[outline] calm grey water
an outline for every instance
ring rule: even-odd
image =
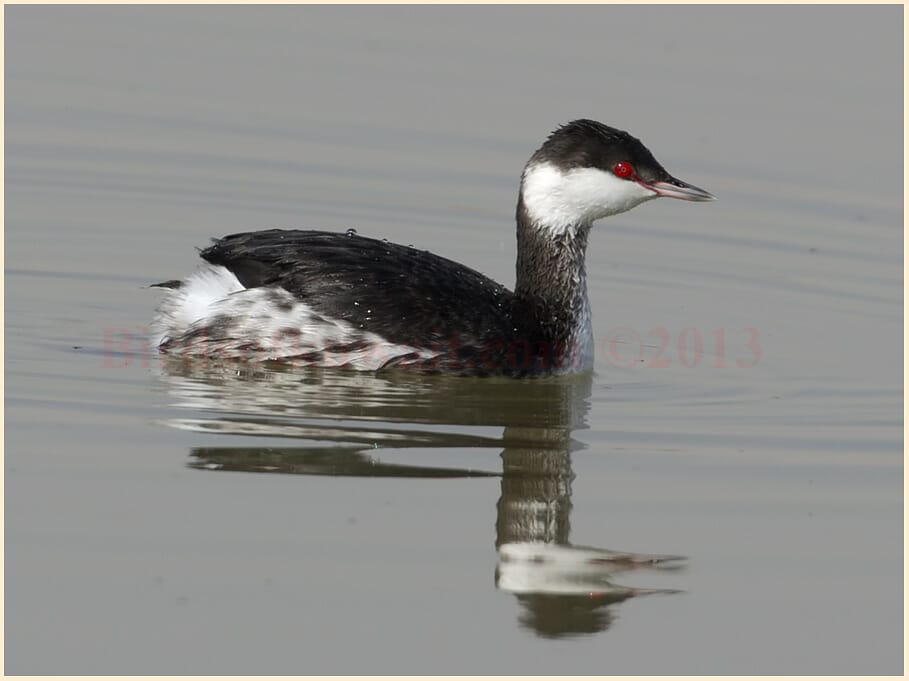
[[[902,267],[902,7],[12,7],[6,8],[6,303],[5,576],[6,671],[13,674],[588,673],[901,673],[903,656]],[[145,284],[189,273],[209,237],[266,226],[348,229],[441,252],[510,285],[514,279],[513,207],[521,165],[554,125],[585,115],[639,135],[671,172],[718,195],[715,205],[659,200],[595,226],[588,258],[598,355],[593,377],[529,382],[165,364],[146,348],[145,330],[158,296]],[[626,553],[686,557],[647,566]]]

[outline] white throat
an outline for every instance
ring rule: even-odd
[[[532,223],[555,233],[563,233],[581,226],[590,226],[595,220],[630,210],[641,203],[657,196],[654,192],[643,187],[634,181],[622,179],[606,171],[589,167],[581,167],[564,170],[548,162],[528,164],[523,173],[521,190],[525,209]]]

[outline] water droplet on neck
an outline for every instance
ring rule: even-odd
[[[357,231],[353,228],[348,228],[345,233],[347,237],[352,237],[357,235]]]

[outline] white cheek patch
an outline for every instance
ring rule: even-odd
[[[589,225],[595,220],[630,210],[641,203],[657,196],[654,192],[643,187],[634,181],[621,179],[611,173],[595,168],[575,168],[565,171],[549,163],[531,164],[525,169],[522,180],[522,194],[525,207],[531,220],[540,226],[560,233],[579,225]]]

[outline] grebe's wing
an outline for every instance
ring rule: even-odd
[[[355,327],[381,335],[390,342],[420,346],[456,340],[460,344],[481,344],[497,338],[509,338],[516,332],[511,317],[513,295],[509,290],[471,268],[422,250],[352,234],[312,231],[276,229],[228,235],[201,252],[201,257],[210,263],[229,269],[246,288],[281,287],[323,316],[345,321]]]

